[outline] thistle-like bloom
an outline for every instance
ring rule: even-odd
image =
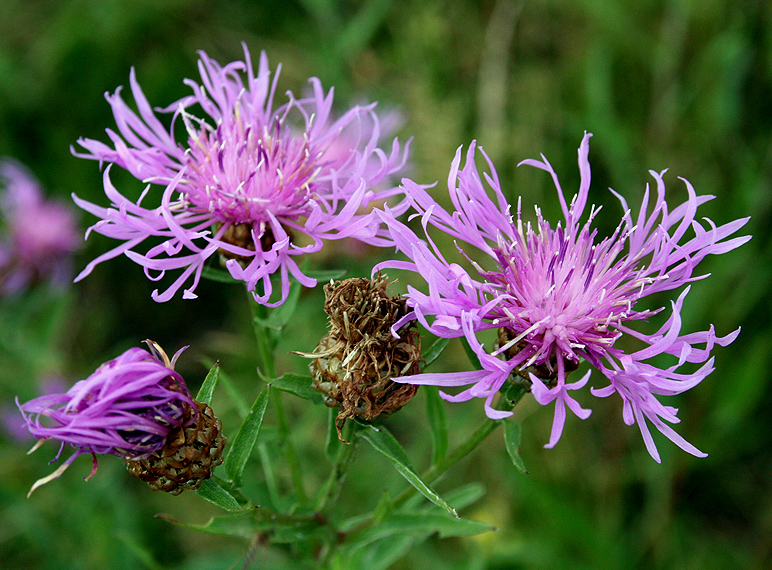
[[[603,374],[610,385],[590,392],[604,398],[616,392],[623,400],[623,417],[627,426],[637,422],[650,455],[660,461],[647,421],[684,450],[697,456],[705,456],[664,422],[678,423],[677,410],[660,402],[657,396],[675,395],[692,388],[714,370],[713,345],[727,346],[740,331],[718,338],[712,326],[706,331],[682,334],[681,310],[691,282],[706,276],[693,274],[698,263],[709,254],[723,254],[747,242],[750,236],[732,237],[749,219],[740,219],[718,227],[709,219],[700,224],[695,218],[697,208],[713,196],[698,196],[686,179],[687,200],[671,211],[665,200],[664,173],[651,172],[657,187],[653,197],[647,188],[637,215],[616,192],[625,214],[612,236],[601,238],[591,224],[600,210],[593,207],[583,222],[590,184],[589,137],[586,133],[579,149],[580,189],[568,204],[548,159],[523,161],[551,174],[565,220],[552,227],[537,207],[535,224],[522,220],[519,200],[514,220],[491,162],[483,152],[491,172],[484,177],[494,196],[488,194],[475,166],[476,144],[471,143],[462,169],[460,147],[451,166],[448,187],[455,211],[451,214],[438,205],[423,187],[409,180],[403,182],[405,191],[421,218],[425,232],[431,225],[455,238],[470,267],[447,261],[427,234],[428,245],[386,211],[381,217],[389,223],[395,243],[411,261],[390,261],[379,266],[413,270],[426,280],[428,294],[411,287],[407,295],[412,312],[403,319],[418,319],[430,332],[444,338],[465,337],[483,367],[475,371],[451,373],[426,373],[400,381],[445,386],[472,386],[454,396],[443,396],[453,402],[485,397],[487,416],[498,419],[510,414],[492,408],[492,399],[507,381],[527,383],[539,404],[556,403],[549,448],[560,439],[566,416],[566,407],[582,419],[590,415],[569,393],[586,385],[590,372],[574,383],[567,378],[583,359]],[[652,294],[684,287],[662,327],[649,335],[630,327],[634,321],[645,320],[662,310],[639,308],[639,301]],[[498,344],[486,350],[478,336],[488,329],[498,329]],[[661,354],[673,355],[673,365],[661,369],[646,361]],[[632,337],[642,348],[634,352],[625,352],[623,337]],[[687,373],[679,370],[686,364],[702,365]]]
[[[183,379],[173,368],[181,350],[171,360],[152,343],[148,343],[154,354],[140,348],[129,349],[120,356],[103,364],[89,377],[76,383],[65,394],[48,394],[18,405],[30,432],[40,440],[33,450],[49,438],[62,442],[54,462],[58,459],[65,444],[69,444],[77,450],[54,473],[36,482],[30,491],[60,476],[77,457],[85,452],[93,455],[94,466],[90,478],[96,471],[96,454],[112,454],[132,461],[144,458],[164,447],[170,431],[182,424],[188,409],[197,409]]]
[[[47,281],[54,285],[64,285],[71,277],[71,258],[81,242],[80,234],[72,211],[65,205],[52,200],[45,199],[39,183],[25,167],[16,161],[7,159],[0,162],[0,181],[5,188],[0,200],[0,211],[5,221],[5,229],[0,248],[0,296],[11,295],[21,292],[35,282]]]
[[[109,179],[109,166],[104,173],[104,189],[113,206],[106,209],[73,196],[77,204],[101,219],[90,230],[125,242],[91,262],[75,280],[88,276],[96,264],[123,253],[142,266],[150,279],[159,280],[167,270],[183,270],[166,291],[151,294],[156,301],[167,301],[183,286],[183,298],[192,298],[206,261],[217,253],[234,279],[243,280],[260,304],[280,305],[288,295],[290,274],[305,286],[315,286],[316,280],[302,274],[294,258],[321,250],[324,240],[352,237],[377,246],[389,244],[376,219],[362,211],[370,202],[384,200],[400,192],[384,183],[404,166],[408,152],[395,139],[388,153],[378,147],[382,131],[373,105],[354,107],[335,120],[332,113],[333,91],[325,93],[318,78],[311,78],[311,96],[298,99],[288,92],[288,101],[274,110],[274,98],[279,68],[272,79],[266,54],[262,53],[256,75],[245,45],[245,60],[221,66],[201,51],[199,65],[201,84],[186,80],[194,93],[157,112],[174,113],[169,127],[164,126],[146,100],[132,70],[130,77],[131,89],[139,114],[129,109],[119,92],[107,94],[119,131],[106,130],[113,146],[89,139],[77,141],[89,152],[76,156],[117,164],[148,185],[136,203],[119,193]],[[271,274],[281,274],[281,299],[272,303]],[[188,137],[183,143],[175,139],[175,126],[182,122]],[[147,238],[161,239],[144,253],[136,251]],[[196,105],[206,116],[195,115]]]

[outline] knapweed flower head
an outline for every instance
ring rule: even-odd
[[[697,195],[689,182],[682,179],[689,197],[672,211],[665,199],[664,172],[652,172],[657,193],[646,190],[638,213],[632,212],[623,198],[615,193],[625,214],[613,234],[604,238],[591,226],[600,209],[592,207],[583,222],[590,187],[589,134],[585,135],[579,148],[580,188],[568,204],[548,159],[521,162],[549,172],[555,184],[564,219],[553,227],[536,207],[534,223],[523,221],[520,199],[514,219],[490,159],[481,151],[491,171],[484,175],[491,197],[475,167],[476,145],[471,143],[462,169],[460,147],[452,163],[447,185],[455,212],[446,212],[426,191],[427,187],[405,179],[403,188],[420,216],[429,243],[420,239],[386,211],[383,215],[399,248],[411,261],[390,261],[379,266],[409,269],[425,278],[428,294],[409,287],[407,298],[412,311],[403,319],[418,319],[430,332],[444,338],[464,337],[480,360],[481,370],[449,373],[427,373],[397,381],[445,386],[472,386],[456,395],[443,395],[452,402],[484,397],[488,417],[501,419],[510,413],[492,408],[492,399],[507,381],[527,383],[539,404],[555,403],[554,422],[548,448],[556,445],[562,433],[567,408],[584,420],[590,413],[570,395],[587,384],[591,372],[570,383],[567,376],[584,360],[603,374],[610,385],[590,392],[601,398],[617,393],[623,401],[623,418],[627,426],[637,422],[651,457],[660,461],[647,421],[688,453],[705,456],[664,422],[679,423],[678,410],[659,401],[658,396],[676,395],[695,386],[714,370],[713,346],[731,344],[740,330],[719,338],[712,326],[706,331],[683,334],[681,312],[691,282],[706,277],[695,273],[696,266],[708,255],[727,253],[749,240],[751,236],[731,237],[748,221],[748,217],[718,226],[706,218],[701,224],[695,217],[697,208],[714,197]],[[664,309],[640,308],[640,302],[651,294],[683,287],[662,327],[649,335],[632,327],[635,321],[645,320]],[[447,261],[426,231],[431,226],[452,236],[471,267]],[[480,333],[498,328],[498,343],[486,350]],[[661,354],[672,355],[674,364],[662,369],[647,361]],[[643,348],[626,353],[621,338],[630,337]],[[684,364],[697,370],[681,371]]]
[[[186,79],[193,93],[162,109],[153,110],[145,97],[132,70],[129,83],[139,113],[132,111],[117,91],[107,95],[119,131],[107,130],[113,146],[89,139],[77,141],[89,152],[77,156],[118,165],[149,185],[135,203],[117,191],[111,182],[109,165],[104,174],[104,187],[112,207],[104,208],[74,197],[77,204],[101,219],[90,230],[125,242],[91,262],[75,280],[85,277],[100,262],[123,253],[145,268],[147,276],[158,281],[166,271],[181,270],[181,274],[165,291],[152,293],[156,301],[167,301],[182,287],[184,298],[192,298],[208,258],[218,256],[234,279],[244,281],[259,303],[277,306],[287,298],[290,274],[305,286],[314,286],[316,281],[300,271],[295,258],[321,249],[325,240],[352,237],[377,246],[389,244],[377,220],[362,210],[370,203],[397,195],[400,189],[383,184],[404,166],[408,152],[395,139],[387,153],[378,146],[382,133],[373,105],[355,107],[336,117],[333,113],[333,89],[325,93],[318,78],[310,78],[311,95],[297,99],[288,91],[286,103],[273,108],[279,69],[272,78],[266,54],[262,52],[256,74],[245,45],[245,59],[222,66],[201,51],[199,65],[201,83]],[[282,277],[279,301],[272,301],[271,275]],[[181,142],[175,138],[175,126],[181,122],[188,136]],[[144,252],[137,251],[149,237],[161,241]],[[173,114],[169,127],[163,125],[156,112]]]
[[[418,389],[418,385],[393,383],[394,376],[406,376],[419,373],[421,347],[420,336],[413,326],[415,321],[405,322],[398,330],[398,337],[392,336],[392,326],[407,313],[406,300],[398,296],[389,296],[387,292],[388,278],[379,274],[375,279],[353,278],[324,285],[326,297],[324,308],[329,317],[329,331],[319,342],[314,353],[297,353],[313,360],[309,366],[313,381],[313,387],[323,394],[323,401],[327,406],[339,408],[336,423],[339,439],[344,442],[341,430],[347,418],[358,418],[368,421],[387,416],[399,410],[412,399]]]
[[[164,447],[170,431],[188,421],[196,420],[185,411],[196,407],[183,379],[173,368],[180,351],[170,360],[154,343],[148,342],[153,354],[141,348],[131,348],[120,356],[101,365],[91,376],[74,384],[66,393],[44,395],[23,404],[17,403],[32,435],[40,440],[33,450],[37,449],[46,440],[53,439],[61,443],[55,462],[67,443],[77,450],[52,474],[36,482],[30,491],[60,476],[77,457],[84,453],[92,454],[94,465],[90,478],[96,471],[96,454],[113,454],[128,460],[136,460],[146,457]]]
[[[72,254],[78,249],[82,239],[72,210],[64,204],[45,198],[39,183],[26,167],[14,160],[5,159],[0,162],[0,185],[4,186],[0,199],[0,210],[4,223],[3,237],[0,243],[0,296],[11,295],[21,292],[35,282],[46,281],[54,285],[62,285],[71,279]]]

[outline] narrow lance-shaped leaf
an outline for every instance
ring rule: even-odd
[[[291,393],[297,396],[310,401],[315,404],[322,404],[322,394],[313,388],[313,379],[309,376],[304,376],[290,373],[286,373],[280,377],[270,380],[271,385],[275,388],[282,391]]]
[[[458,519],[456,511],[433,490],[428,486],[412,468],[405,450],[385,427],[381,426],[377,427],[365,424],[360,424],[363,426],[362,435],[374,448],[386,457],[404,478],[429,500]]]
[[[448,435],[446,417],[444,405],[436,386],[427,385],[422,388],[426,399],[426,403],[427,417],[429,421],[431,433],[433,454],[432,455],[432,463],[436,465],[445,458],[448,447]]]
[[[343,445],[339,439],[337,434],[336,423],[338,410],[335,408],[328,408],[328,422],[325,446],[325,454],[330,461],[334,461],[338,454],[341,445]]]
[[[422,357],[424,364],[423,369],[428,368],[441,355],[448,345],[450,341],[450,339],[440,337],[425,351],[423,352]]]
[[[199,496],[208,501],[227,511],[232,512],[238,511],[242,509],[237,500],[226,490],[213,479],[206,479],[196,491]]]
[[[228,452],[224,465],[227,478],[236,486],[240,486],[244,468],[257,440],[265,413],[270,394],[270,384],[258,396],[235,436],[230,443]]]
[[[452,518],[440,513],[402,513],[398,512],[392,514],[381,521],[376,525],[372,525],[360,533],[352,533],[351,537],[346,544],[346,549],[355,550],[380,539],[408,534],[427,536],[437,532],[441,538],[460,536],[470,536],[492,531],[497,529],[490,524],[463,518]]]
[[[196,397],[196,400],[207,405],[211,405],[214,390],[219,378],[220,369],[219,362],[216,362],[210,369]]]
[[[521,427],[519,423],[508,421],[504,421],[504,436],[506,449],[513,463],[522,473],[527,474],[524,464],[519,454],[519,449],[521,437]]]
[[[222,387],[234,404],[241,418],[246,417],[249,410],[249,403],[243,397],[228,375],[218,366],[215,377],[211,379],[212,384],[211,388],[204,388],[207,384],[207,380],[209,380],[209,374],[202,387],[198,394],[200,395],[207,390],[213,392],[215,385]],[[218,363],[213,364],[211,360],[206,358],[202,360],[204,364],[211,367]],[[204,401],[197,397],[197,401]],[[209,373],[212,374],[212,369]]]

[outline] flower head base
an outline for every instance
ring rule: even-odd
[[[233,278],[244,281],[260,303],[275,306],[287,299],[290,274],[307,287],[317,282],[300,271],[294,258],[321,250],[325,240],[351,237],[377,246],[390,244],[376,219],[360,210],[374,200],[383,200],[399,193],[399,189],[380,186],[405,165],[407,146],[402,152],[396,139],[388,153],[378,147],[382,132],[373,105],[353,108],[335,120],[332,115],[332,90],[325,94],[318,79],[311,78],[312,95],[297,100],[288,92],[288,102],[273,109],[278,71],[271,82],[267,58],[263,52],[256,75],[245,46],[245,60],[221,66],[202,52],[200,62],[201,84],[186,79],[194,93],[160,111],[173,114],[172,127],[167,131],[148,103],[132,72],[130,86],[140,114],[131,111],[118,92],[107,96],[120,132],[107,131],[114,147],[89,139],[78,141],[88,152],[78,156],[118,165],[149,184],[136,204],[122,195],[111,184],[108,165],[104,175],[105,191],[113,206],[106,209],[74,197],[77,204],[101,219],[90,229],[125,242],[89,264],[77,279],[87,276],[99,262],[124,254],[144,267],[150,278],[158,281],[169,269],[183,272],[165,291],[152,293],[156,301],[167,301],[182,287],[184,298],[192,298],[208,258],[218,255]],[[281,276],[280,299],[273,302],[271,276],[277,273]],[[183,122],[188,137],[184,143],[175,140],[174,123]],[[141,254],[136,249],[151,236],[162,241]],[[196,104],[208,117],[202,118],[193,114]],[[149,199],[155,203],[148,209],[141,204]]]
[[[79,245],[81,240],[72,211],[63,204],[45,200],[39,184],[32,174],[20,164],[11,160],[0,161],[0,180],[6,189],[0,200],[0,210],[5,218],[7,236],[0,245],[0,296],[11,295],[22,291],[35,282],[48,281],[55,285],[62,285],[71,278],[71,257]]]
[[[215,467],[223,462],[223,452],[226,441],[222,434],[222,425],[209,406],[201,402],[194,401],[196,407],[185,408],[185,416],[182,423],[171,430],[163,447],[146,457],[128,461],[126,465],[129,472],[147,483],[154,490],[159,490],[176,495],[186,489],[197,490],[205,480],[210,478]]]
[[[340,408],[336,422],[339,439],[343,440],[341,430],[346,419],[356,417],[369,421],[388,415],[402,408],[416,394],[417,386],[409,384],[398,384],[392,381],[393,377],[417,374],[420,357],[420,336],[412,327],[412,321],[404,324],[398,329],[399,339],[391,335],[392,326],[407,313],[405,299],[389,297],[386,291],[388,278],[380,275],[374,280],[354,278],[325,285],[326,300],[325,309],[330,319],[330,332],[321,339],[315,352],[301,355],[314,359],[309,367],[314,380],[313,387],[322,393],[327,406]]]
[[[431,373],[396,381],[453,386],[473,385],[458,395],[444,397],[452,402],[485,397],[487,414],[495,419],[509,414],[492,408],[492,399],[506,381],[527,383],[539,404],[555,403],[555,417],[548,447],[555,446],[563,430],[567,407],[583,419],[590,415],[569,393],[587,384],[589,372],[576,382],[567,382],[568,375],[584,360],[604,374],[611,385],[591,392],[601,398],[616,392],[624,401],[624,420],[628,425],[637,422],[651,456],[660,461],[646,422],[648,421],[688,453],[705,456],[664,423],[677,423],[676,409],[661,404],[656,396],[679,394],[696,385],[713,370],[712,347],[731,343],[740,331],[718,338],[713,330],[682,335],[680,312],[689,287],[684,288],[662,328],[651,335],[633,330],[630,325],[662,311],[638,308],[638,302],[651,293],[679,288],[703,277],[693,275],[696,266],[706,255],[725,253],[745,243],[751,236],[729,238],[747,222],[747,217],[719,227],[706,219],[707,228],[695,220],[696,208],[713,197],[697,195],[686,180],[688,200],[671,211],[665,200],[664,173],[651,172],[657,186],[651,211],[648,187],[638,215],[634,216],[620,195],[624,215],[613,235],[601,239],[592,224],[600,209],[592,208],[585,222],[581,222],[590,187],[589,138],[586,134],[578,151],[581,182],[578,193],[567,204],[553,169],[545,158],[521,162],[548,171],[554,180],[565,220],[552,227],[537,207],[535,224],[523,222],[519,203],[513,220],[493,166],[484,154],[491,172],[484,176],[496,199],[490,197],[475,167],[476,144],[470,146],[462,169],[460,148],[452,164],[448,185],[455,212],[449,214],[430,197],[425,188],[409,180],[404,182],[405,192],[420,216],[425,230],[432,226],[454,237],[473,270],[446,261],[427,233],[428,245],[387,211],[381,214],[400,250],[410,258],[410,262],[390,261],[376,267],[397,267],[417,272],[427,281],[428,295],[411,288],[407,296],[411,310],[401,322],[416,317],[429,331],[444,338],[465,337],[483,365],[481,370],[457,373]],[[487,351],[477,335],[492,328],[499,329],[499,344]],[[646,347],[627,355],[617,342],[623,336],[634,337]],[[644,362],[659,354],[672,354],[676,363],[662,370]],[[695,373],[676,372],[686,363],[703,364]]]
[[[89,453],[94,457],[94,468],[90,476],[96,472],[96,454],[113,454],[128,460],[141,459],[163,448],[171,431],[195,420],[195,413],[191,416],[188,410],[196,408],[183,379],[172,368],[180,352],[170,361],[161,350],[162,359],[140,348],[131,348],[117,358],[103,364],[88,378],[78,382],[65,394],[52,394],[39,397],[19,406],[31,433],[40,440],[33,450],[49,438],[62,442],[57,460],[65,444],[69,444],[77,450],[57,471],[35,483],[30,491],[59,476],[80,454]],[[150,344],[155,353],[156,348]]]

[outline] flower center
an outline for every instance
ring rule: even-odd
[[[620,335],[617,329],[622,321],[643,318],[632,309],[638,291],[627,282],[635,283],[636,273],[630,271],[629,260],[618,260],[619,244],[609,242],[595,243],[586,227],[575,235],[569,235],[559,226],[553,231],[544,220],[540,220],[538,233],[529,225],[526,232],[518,232],[515,242],[499,238],[496,251],[501,270],[483,273],[484,277],[506,295],[490,316],[494,323],[509,328],[513,333],[507,342],[522,351],[521,341],[530,345],[525,366],[553,364],[558,353],[567,361],[577,362],[591,354],[599,355],[605,353]]]
[[[202,121],[196,129],[193,123],[196,119],[183,113],[189,136],[189,148],[186,152],[187,175],[183,192],[187,201],[197,210],[212,212],[221,222],[244,223],[266,222],[271,218],[294,218],[309,214],[314,187],[313,181],[319,170],[317,162],[320,154],[313,151],[306,136],[293,136],[278,118],[270,125],[244,124],[237,109],[233,119],[218,124],[215,128]]]

